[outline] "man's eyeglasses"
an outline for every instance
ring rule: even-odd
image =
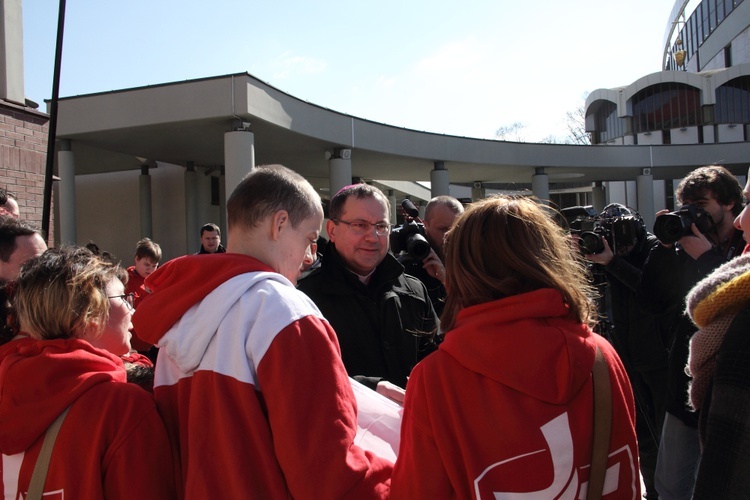
[[[131,293],[113,296],[109,296],[108,298],[113,299],[119,298],[123,300],[130,310],[134,310],[134,295],[135,295],[132,291]]]
[[[331,219],[334,223],[338,224],[339,222],[348,225],[353,233],[360,236],[369,233],[375,226],[375,231],[378,236],[386,236],[390,234],[391,230],[391,224],[387,223],[375,223],[375,224],[364,221],[347,221],[339,219]]]

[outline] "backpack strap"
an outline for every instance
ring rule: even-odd
[[[596,500],[602,497],[609,453],[609,447],[612,425],[612,396],[608,365],[599,347],[597,345],[595,361],[592,370],[594,403],[593,408],[593,432],[591,465],[586,500]]]
[[[52,452],[57,435],[62,424],[70,408],[68,406],[47,429],[43,443],[33,471],[26,497],[26,500],[41,500],[43,493]]]

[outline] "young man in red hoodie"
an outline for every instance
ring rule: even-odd
[[[133,321],[140,336],[160,347],[154,393],[182,467],[179,481],[184,498],[376,498],[388,495],[392,464],[354,445],[357,423],[356,404],[333,329],[310,300],[295,288],[307,247],[318,238],[323,218],[320,198],[307,181],[289,169],[278,165],[253,169],[236,188],[227,202],[229,239],[227,253],[182,257],[168,262],[145,280],[152,293],[139,306]]]

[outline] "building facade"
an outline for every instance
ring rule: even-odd
[[[678,0],[668,21],[665,35],[664,70],[643,77],[625,87],[610,89],[598,89],[590,94],[586,103],[586,129],[591,135],[593,144],[624,145],[651,145],[704,144],[746,142],[750,139],[750,1],[736,0],[705,0],[698,2]]]

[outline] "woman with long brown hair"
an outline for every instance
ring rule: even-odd
[[[440,324],[446,336],[439,349],[414,368],[407,386],[400,450],[392,481],[392,496],[399,498],[510,498],[522,493],[525,498],[583,498],[589,488],[590,471],[595,462],[603,473],[591,475],[607,498],[636,498],[640,495],[633,398],[627,375],[612,346],[589,328],[596,319],[585,267],[569,237],[555,222],[550,210],[527,198],[500,196],[473,203],[448,232],[445,243],[448,296]],[[604,373],[606,390],[597,389],[599,396],[609,395],[612,402],[594,412],[593,371],[597,355]],[[598,447],[601,460],[592,462],[594,414],[612,425]]]

